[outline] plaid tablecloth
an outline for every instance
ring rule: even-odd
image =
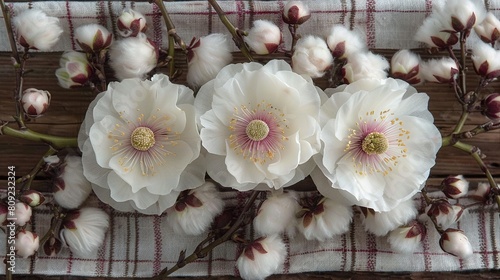
[[[286,238],[287,258],[279,273],[295,273],[311,271],[443,271],[494,268],[500,269],[500,223],[498,213],[491,208],[474,210],[458,224],[459,228],[465,230],[474,248],[474,255],[466,261],[461,261],[442,252],[438,244],[439,236],[435,230],[431,229],[421,248],[417,252],[407,255],[396,254],[392,252],[385,238],[379,238],[365,232],[357,214],[348,233],[324,242],[307,241],[299,235],[292,240]],[[103,245],[93,258],[83,259],[75,257],[66,248],[59,256],[50,258],[40,253],[36,257],[27,259],[16,259],[16,273],[27,273],[61,275],[146,277],[158,273],[162,268],[176,264],[179,251],[184,250],[189,254],[203,237],[187,237],[176,235],[166,225],[165,216],[146,216],[135,213],[120,213],[98,202],[93,196],[88,204],[104,208],[111,215],[111,226]],[[308,1],[313,17],[299,29],[300,33],[325,35],[333,23],[340,23],[364,33],[369,48],[410,48],[422,46],[412,39],[416,30],[437,0],[411,0],[401,1],[379,0]],[[41,8],[51,15],[59,17],[65,29],[65,34],[53,51],[77,49],[73,34],[76,27],[88,23],[99,23],[105,25],[116,34],[115,20],[123,7],[131,7],[145,14],[149,23],[148,36],[165,48],[166,37],[160,12],[155,6],[146,2],[106,1],[69,1],[49,2],[33,1],[24,3],[8,3],[14,16],[26,8]],[[193,2],[165,2],[179,33],[188,43],[192,37],[217,32],[228,33],[206,1]],[[235,25],[241,28],[248,28],[254,19],[266,19],[276,22],[284,31],[284,46],[289,46],[290,40],[286,25],[282,23],[280,10],[285,1],[220,1],[221,6]],[[187,276],[214,275],[236,275],[235,261],[243,248],[232,243],[226,243],[217,248],[207,258],[188,265],[175,274]],[[38,233],[44,233],[49,226],[50,218],[48,209],[41,207],[35,210],[32,225]],[[224,194],[226,202],[233,205],[242,204],[247,194],[243,193],[230,192]],[[9,47],[4,24],[0,24],[0,51],[9,51]],[[500,1],[484,0],[488,9],[500,15]],[[0,230],[0,242],[4,245],[5,233]],[[5,246],[1,245],[0,254],[5,255]],[[0,264],[0,274],[5,273],[5,267]]]
[[[413,36],[425,17],[432,11],[433,4],[444,0],[406,0],[402,1],[380,0],[316,0],[307,2],[312,12],[312,18],[299,28],[299,33],[326,36],[333,24],[343,24],[364,34],[368,47],[394,49],[422,47],[421,44],[413,40]],[[147,2],[121,1],[32,1],[23,3],[9,3],[13,16],[28,8],[39,8],[60,19],[65,31],[60,42],[54,47],[54,51],[61,51],[78,48],[74,39],[74,29],[81,25],[91,23],[98,23],[107,27],[117,35],[115,22],[124,7],[130,7],[144,14],[147,18],[149,29],[147,33],[152,40],[165,48],[167,40],[163,20],[159,9],[154,5]],[[165,2],[179,35],[188,43],[192,37],[198,37],[212,33],[228,33],[215,12],[206,1],[194,1],[190,2]],[[227,14],[230,21],[236,26],[242,29],[248,29],[254,19],[266,19],[274,22],[283,30],[284,38],[284,46],[291,46],[291,36],[281,18],[281,10],[286,1],[220,1],[220,5]],[[0,51],[10,51],[4,25],[0,23]],[[485,6],[496,14],[500,16],[500,0],[484,0]]]

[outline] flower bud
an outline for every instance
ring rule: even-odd
[[[266,20],[257,20],[253,22],[253,27],[248,31],[248,35],[243,39],[253,51],[257,54],[267,54],[275,52],[278,48],[282,40],[282,34],[278,26],[271,22]]]
[[[115,76],[120,80],[128,78],[137,78],[144,79],[146,75],[156,67],[159,55],[159,51],[154,43],[148,39],[144,33],[140,33],[135,37],[130,37],[117,41],[111,48],[109,53],[110,59],[110,66],[115,72]]]
[[[439,199],[431,203],[426,209],[426,214],[430,217],[435,219],[438,226],[444,229],[459,221],[462,217],[466,210],[463,206],[459,205],[451,205],[447,200],[443,199]]]
[[[389,64],[385,58],[379,55],[374,54],[370,52],[364,53],[357,53],[352,55],[348,57],[347,62],[342,68],[343,79],[345,83],[352,83],[358,80],[367,78],[382,79],[387,78],[387,74],[386,70],[389,68]]]
[[[425,81],[439,83],[450,83],[455,80],[458,74],[459,68],[456,63],[452,58],[446,57],[448,58],[434,59],[421,63],[421,72]]]
[[[61,56],[60,61],[60,68],[56,70],[56,76],[58,79],[59,85],[64,88],[72,88],[81,86],[86,85],[89,80],[92,74],[92,67],[89,62],[85,53],[78,52],[74,51],[67,51]]]
[[[409,50],[404,49],[395,53],[391,59],[391,73],[392,77],[403,80],[413,85],[420,84],[422,81],[419,64],[420,64],[420,57],[414,53]]]
[[[61,241],[53,236],[52,236],[43,244],[43,248],[44,252],[47,256],[52,257],[56,256],[61,250],[62,249],[62,245]]]
[[[18,37],[18,41],[23,47],[33,49],[44,51],[50,51],[57,42],[63,30],[60,25],[59,18],[47,16],[43,11],[35,9],[28,9],[21,13],[12,20],[16,33]]]
[[[256,232],[262,235],[280,234],[286,231],[287,233],[292,234],[296,223],[295,213],[300,210],[300,206],[298,202],[298,198],[296,192],[284,192],[282,193],[273,193],[264,201],[260,207],[256,216],[253,221]]]
[[[489,95],[482,101],[483,109],[483,114],[487,117],[492,120],[496,120],[500,119],[500,94],[498,93],[494,93]]]
[[[107,213],[98,208],[88,207],[68,212],[62,223],[62,228],[60,232],[61,241],[76,255],[80,257],[89,257],[96,254],[97,250],[103,243],[106,232],[109,226],[109,217]]]
[[[286,252],[286,248],[281,238],[276,235],[272,235],[264,238],[260,238],[245,247],[242,254],[239,257],[237,261],[237,265],[240,275],[244,279],[263,279],[268,276],[274,274],[283,263],[285,259]]]
[[[288,1],[285,5],[283,10],[282,17],[283,21],[288,24],[299,24],[299,25],[303,23],[309,19],[311,15],[310,11],[307,5],[301,1]]]
[[[480,42],[472,50],[472,54],[471,58],[473,62],[474,68],[477,74],[488,79],[492,79],[496,78],[500,76],[500,50],[496,50],[488,44]]]
[[[453,32],[449,32],[443,29],[441,21],[437,18],[432,16],[428,16],[424,21],[417,31],[414,37],[416,41],[422,42],[433,48],[447,48],[454,45],[458,42],[458,36]]]
[[[194,88],[199,87],[216,77],[220,70],[231,62],[232,58],[230,42],[226,35],[215,33],[202,37],[196,40],[194,38],[188,49],[187,57],[188,63],[188,71],[186,79],[189,85]]]
[[[421,241],[425,238],[426,233],[426,229],[425,225],[419,222],[414,220],[407,225],[401,226],[391,231],[388,237],[388,240],[393,250],[399,253],[411,253],[415,251],[419,245]]]
[[[365,230],[372,233],[377,236],[383,236],[400,226],[404,225],[408,223],[415,218],[417,214],[417,210],[415,205],[412,199],[407,200],[402,202],[392,210],[384,212],[376,212],[371,209],[363,207],[361,209],[364,218],[363,223]]]
[[[489,198],[490,190],[491,192],[491,187],[489,183],[485,182],[480,182],[479,184],[478,182],[477,188],[469,192],[469,195],[472,199],[480,201],[485,201]],[[498,185],[500,189],[500,184],[498,184]]]
[[[64,161],[52,170],[53,178],[53,196],[55,201],[61,206],[67,209],[73,209],[77,208],[85,201],[92,191],[91,183],[86,179],[83,173],[83,166],[81,157],[71,155],[67,155],[64,159]]]
[[[4,226],[6,224],[7,220],[8,209],[8,205],[2,201],[0,201],[0,226]]]
[[[25,90],[24,89],[21,101],[23,108],[23,110],[28,117],[34,118],[39,117],[46,112],[50,104],[51,96],[49,92],[44,90],[40,90],[33,88],[29,88]]]
[[[449,198],[456,199],[464,196],[467,194],[469,186],[469,182],[461,175],[456,175],[458,176],[449,176],[441,182],[442,192]]]
[[[361,35],[355,32],[348,29],[342,25],[334,25],[331,29],[326,41],[329,48],[332,52],[332,54],[335,58],[344,59],[350,56],[355,53],[360,52],[366,52],[366,46],[363,40],[361,39]]]
[[[133,37],[137,36],[141,32],[145,32],[146,28],[146,18],[140,13],[131,9],[127,8],[122,11],[122,14],[118,17],[117,22],[118,31],[121,36],[126,37]]]
[[[490,44],[497,41],[500,37],[500,22],[496,16],[492,13],[488,12],[484,20],[479,24],[474,27],[475,32],[476,32],[482,41],[486,43],[490,43]]]
[[[200,186],[199,188],[182,192],[179,196],[175,205],[167,210],[167,222],[174,230],[177,234],[198,235],[207,231],[215,217],[221,213],[224,207],[224,202],[220,196],[213,183],[207,182]]]
[[[76,41],[82,49],[84,51],[87,53],[99,53],[100,51],[110,47],[112,42],[113,38],[112,34],[103,26],[98,24],[88,24],[76,28],[75,33],[75,39]]]
[[[308,35],[298,40],[293,52],[292,61],[293,71],[299,74],[304,74],[309,76],[312,78],[317,78],[322,77],[325,73],[325,71],[333,65],[333,57],[324,40],[316,36]]]
[[[16,219],[15,223],[19,226],[23,226],[30,221],[32,214],[32,208],[28,205],[22,202],[17,202],[15,205],[15,209],[14,214]]]
[[[439,243],[442,250],[450,254],[463,259],[467,258],[473,254],[472,246],[462,230],[455,229],[449,228],[442,234]]]
[[[15,242],[16,248],[16,254],[21,257],[23,258],[27,258],[35,254],[39,247],[39,238],[36,233],[29,231],[23,229],[17,233]]]
[[[21,195],[19,199],[23,202],[27,204],[32,207],[34,207],[38,206],[44,202],[45,200],[45,198],[43,194],[37,191],[33,190],[28,190]]]
[[[475,26],[476,22],[481,22],[483,19],[486,12],[484,5],[477,4],[477,1],[463,0],[446,1],[446,2],[442,12],[443,21],[444,20],[450,24],[452,29],[457,32],[467,31],[471,29]]]

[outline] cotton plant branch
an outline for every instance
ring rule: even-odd
[[[178,263],[174,266],[170,268],[171,269],[166,268],[157,275],[152,278],[154,280],[167,279],[168,275],[170,275],[179,269],[190,263],[202,258],[206,257],[208,253],[221,244],[229,240],[232,240],[234,234],[238,230],[243,226],[249,212],[260,192],[258,191],[252,191],[251,195],[250,195],[242,209],[240,214],[237,219],[223,235],[216,239],[212,242],[205,246],[206,242],[211,238],[210,236],[199,244],[193,253],[187,257],[184,257],[185,252],[182,250]]]
[[[250,61],[254,61],[249,49],[248,48],[243,39],[245,32],[237,28],[230,22],[225,13],[220,6],[216,0],[207,0],[214,9],[218,15],[221,21],[225,26],[231,34],[234,42],[244,56]]]

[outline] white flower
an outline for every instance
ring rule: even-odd
[[[486,43],[492,43],[497,41],[500,37],[500,21],[493,13],[489,12],[488,12],[485,18],[481,23],[476,25],[474,28],[475,31],[482,41]]]
[[[56,70],[56,76],[58,79],[59,85],[64,88],[70,88],[82,86],[87,84],[92,73],[92,67],[89,62],[85,53],[78,52],[74,51],[67,51],[61,56],[60,61],[60,68]]]
[[[48,108],[50,104],[51,96],[49,92],[44,90],[40,90],[33,88],[29,88],[25,90],[24,89],[21,101],[25,114],[33,118],[38,117],[45,113]]]
[[[32,208],[28,205],[26,203],[20,202],[15,203],[15,208],[14,215],[16,219],[15,222],[18,226],[23,226],[27,223],[29,223],[32,215]]]
[[[366,52],[362,53],[358,53],[350,55],[347,59],[347,63],[342,67],[343,78],[345,83],[352,83],[361,79],[373,78],[374,79],[382,79],[387,78],[387,72],[385,71],[389,69],[389,64],[385,58],[379,55],[374,54],[370,52]]]
[[[62,224],[62,228],[60,232],[60,237],[63,243],[76,255],[83,258],[95,255],[98,249],[103,243],[105,235],[109,226],[109,217],[107,213],[98,208],[87,207],[78,210],[74,210],[66,214]]]
[[[457,257],[464,259],[470,257],[473,253],[472,247],[468,239],[465,235],[463,231],[456,229],[447,229],[441,236],[439,243],[442,250]]]
[[[59,18],[47,16],[43,11],[35,9],[29,9],[24,11],[15,17],[12,20],[16,33],[18,37],[18,41],[23,47],[35,49],[43,51],[50,51],[57,42],[63,30],[60,25]]]
[[[402,49],[397,52],[392,56],[391,61],[391,73],[392,77],[397,79],[401,79],[413,85],[419,84],[424,81],[421,77],[420,68],[419,66],[421,61],[420,56],[410,51],[411,50]]]
[[[114,43],[109,52],[110,60],[110,67],[114,70],[116,78],[120,80],[131,78],[137,78],[144,79],[147,74],[156,67],[158,58],[158,51],[152,40],[151,42],[143,32],[134,37],[129,37],[118,41]]]
[[[122,11],[121,15],[117,18],[117,26],[119,34],[124,37],[128,37],[132,36],[133,37],[137,36],[140,32],[144,32],[146,29],[146,18],[140,13],[131,9],[127,8]]]
[[[349,226],[351,222],[353,214],[352,207],[350,206],[332,199],[326,198],[322,198],[318,203],[308,207],[305,210],[299,218],[298,225],[299,230],[307,240],[314,240],[323,241],[337,235],[343,234],[349,230]]]
[[[224,202],[220,196],[213,183],[207,182],[195,189],[181,193],[175,205],[167,210],[167,223],[173,228],[175,232],[179,234],[198,235],[204,233],[210,226],[215,217],[221,213],[224,207]]]
[[[426,207],[425,211],[428,217],[434,218],[438,226],[444,229],[449,227],[459,221],[467,211],[463,206],[459,205],[451,205],[447,200],[441,199],[435,201]]]
[[[441,182],[442,191],[446,196],[450,198],[455,199],[465,196],[467,194],[469,187],[469,183],[468,181],[464,179],[463,175],[459,175],[455,176],[449,176]]]
[[[326,41],[330,50],[332,51],[332,55],[337,58],[344,59],[356,53],[361,52],[365,52],[367,48],[365,42],[361,39],[361,35],[354,31],[348,29],[342,25],[334,25],[331,29]]]
[[[421,72],[425,81],[439,83],[450,83],[456,78],[458,74],[459,68],[454,60],[450,57],[446,57],[439,59],[433,59],[426,61],[421,64]]]
[[[299,74],[305,74],[313,78],[317,78],[322,77],[327,69],[333,65],[333,57],[324,40],[316,36],[308,35],[298,40],[295,46],[292,61],[293,71]]]
[[[92,184],[84,177],[83,171],[82,158],[78,156],[67,155],[64,159],[61,165],[56,168],[53,188],[54,192],[53,196],[56,202],[61,206],[67,209],[73,209],[77,208],[85,201],[92,191]]]
[[[481,42],[472,48],[472,54],[471,58],[473,62],[474,68],[477,74],[486,78],[487,79],[491,79],[496,78],[500,76],[500,50],[495,49],[486,43]]]
[[[27,258],[35,254],[39,247],[39,238],[36,233],[23,229],[17,233],[15,241],[16,254],[22,257],[23,258]]]
[[[293,235],[296,221],[295,215],[299,211],[300,207],[297,194],[294,192],[285,192],[281,193],[273,192],[266,199],[259,208],[258,213],[253,222],[256,232],[261,235],[271,235],[286,232]]]
[[[311,15],[309,7],[304,3],[301,1],[287,1],[283,9],[282,18],[285,23],[290,24],[302,24],[309,19]]]
[[[480,1],[462,0],[446,0],[445,4],[441,7],[432,12],[438,17],[445,23],[445,30],[453,30],[459,32],[472,29],[475,25],[483,20],[486,13],[484,5],[477,3]]]
[[[191,87],[196,88],[201,86],[210,80],[214,78],[223,67],[231,63],[232,59],[231,49],[228,38],[222,34],[215,33],[200,38],[192,43],[188,50],[187,56],[188,64],[188,71],[186,79],[188,83]]]
[[[415,40],[421,42],[426,43],[428,46],[438,48],[446,48],[455,45],[458,41],[458,36],[452,32],[448,32],[444,30],[443,22],[434,16],[430,15],[432,16],[427,17],[417,31],[414,37]]]
[[[255,188],[260,183],[265,184],[270,188],[278,189],[292,184],[302,179],[310,173],[314,166],[309,160],[320,148],[318,123],[320,100],[318,91],[311,81],[291,71],[289,64],[280,60],[272,60],[264,66],[257,63],[234,64],[224,67],[215,79],[202,86],[198,93],[195,103],[197,114],[200,118],[202,143],[208,152],[207,159],[211,164],[206,168],[210,177],[224,186],[244,191]]]
[[[330,185],[322,184],[318,185],[318,190],[325,196],[330,197],[331,188],[344,190],[344,195],[354,204],[374,209],[378,212],[391,210],[401,202],[409,199],[423,187],[431,168],[435,163],[436,154],[441,146],[441,134],[433,123],[433,118],[427,107],[429,98],[425,93],[419,93],[405,82],[393,79],[378,80],[374,79],[365,79],[333,90],[329,89],[325,92],[336,92],[323,105],[321,111],[323,150],[314,159],[325,175],[330,181]]]
[[[392,249],[396,252],[401,253],[413,253],[417,249],[421,242],[425,237],[426,233],[426,229],[425,225],[417,221],[413,221],[406,225],[402,226],[392,230],[388,236],[388,240]]]
[[[286,254],[286,248],[281,238],[276,235],[258,239],[246,246],[242,253],[237,260],[237,265],[240,275],[244,279],[263,279],[270,275],[271,275],[278,271],[279,266],[283,264]]]
[[[406,224],[416,217],[417,211],[412,199],[407,200],[403,201],[397,206],[390,211],[380,212],[376,212],[372,209],[366,208],[361,208],[363,212],[364,216],[363,224],[366,230],[378,236],[384,236],[390,231],[394,230],[398,227]]]
[[[76,28],[74,36],[76,41],[82,49],[84,51],[87,53],[97,53],[101,51],[110,47],[113,40],[113,36],[104,26],[97,24],[88,24]]]
[[[200,186],[204,181],[205,170],[202,157],[198,159],[200,151],[200,139],[195,121],[194,102],[193,92],[187,87],[171,83],[166,75],[160,74],[153,76],[152,80],[127,79],[120,82],[110,83],[107,91],[100,94],[90,105],[80,131],[78,143],[82,154],[84,174],[88,180],[92,182],[94,191],[100,199],[121,211],[131,211],[135,209],[143,213],[160,214],[174,204],[180,192]]]
[[[248,35],[243,39],[247,43],[251,50],[258,54],[267,54],[275,52],[282,40],[282,34],[278,26],[271,22],[266,20],[257,20],[253,22],[253,27],[248,31]]]
[[[482,112],[486,117],[494,121],[496,121],[500,119],[500,94],[498,93],[492,93],[487,96],[482,102],[482,104],[484,108]]]

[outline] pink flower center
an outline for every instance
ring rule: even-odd
[[[266,102],[262,101],[251,110],[244,105],[236,109],[230,122],[229,128],[232,133],[229,137],[230,147],[246,159],[263,164],[268,160],[274,159],[275,155],[285,148],[281,142],[289,139],[285,135],[285,129],[287,129],[286,120],[281,110]]]

